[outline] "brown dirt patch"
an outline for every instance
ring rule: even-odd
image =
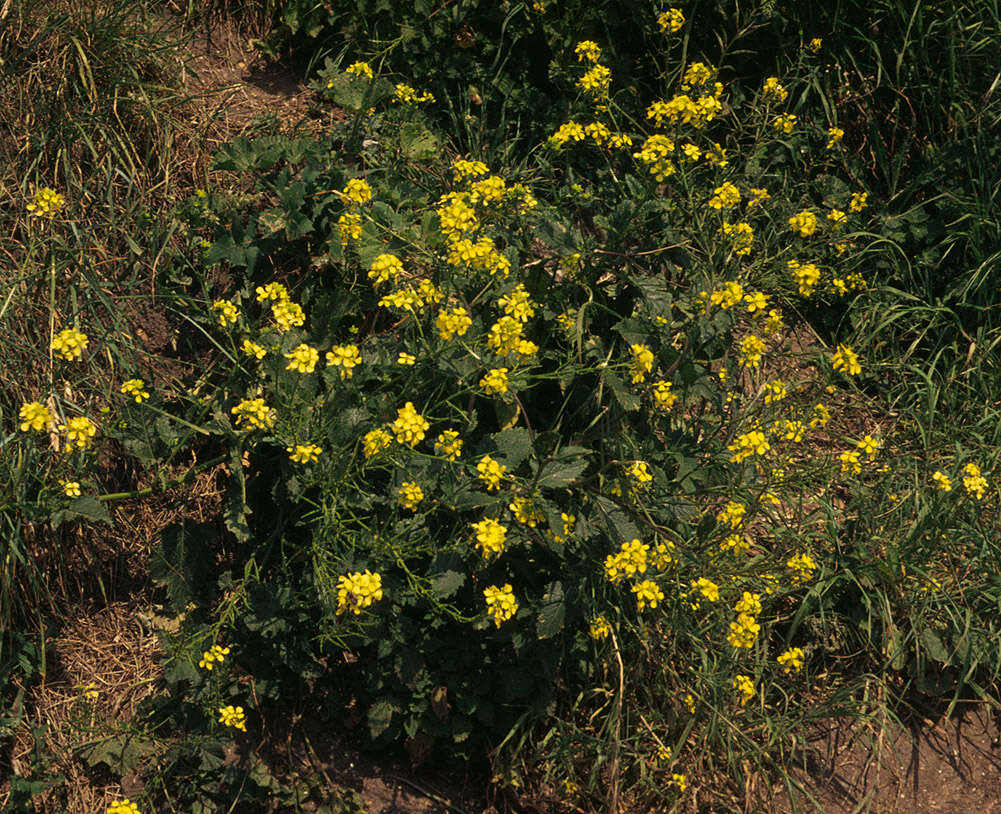
[[[947,814],[998,814],[1001,810],[1001,719],[996,711],[984,705],[977,705],[936,721],[926,719],[911,727],[889,724],[881,728],[864,723],[840,721],[825,722],[807,735],[805,748],[792,772],[810,796],[798,794],[798,806],[794,808],[786,791],[782,789],[770,810],[782,814],[817,811],[833,814],[912,814],[943,812]]]

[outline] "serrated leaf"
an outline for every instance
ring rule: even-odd
[[[513,469],[519,465],[528,458],[532,451],[531,436],[526,428],[510,428],[493,435],[493,439],[500,453],[506,458],[509,468]]]
[[[369,707],[367,715],[367,721],[370,736],[375,739],[384,733],[390,726],[394,713],[399,710],[387,700],[382,700],[376,702]]]
[[[466,573],[454,570],[450,570],[433,577],[431,585],[434,592],[439,598],[446,599],[452,597],[466,581]]]
[[[566,612],[562,583],[558,581],[548,585],[542,600],[542,606],[536,620],[536,634],[539,639],[551,638],[562,630]]]
[[[539,486],[545,488],[561,488],[571,485],[587,469],[588,461],[585,457],[562,460],[555,460],[548,463],[543,470],[542,474],[538,481]]]
[[[605,370],[603,374],[604,380],[612,391],[616,399],[623,408],[627,411],[635,411],[639,409],[641,405],[639,398],[627,388],[622,379],[610,370]]]
[[[170,527],[163,533],[161,543],[153,551],[150,557],[149,568],[151,578],[158,584],[167,588],[170,608],[179,611],[198,593],[205,578],[212,573],[212,563],[206,541],[213,532],[213,526],[207,523],[203,524],[188,521]]]

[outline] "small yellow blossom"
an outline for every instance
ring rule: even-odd
[[[435,447],[435,452],[439,454],[444,454],[450,461],[454,461],[460,456],[463,442],[459,437],[459,433],[454,430],[445,430],[437,436]]]
[[[88,417],[78,416],[67,420],[66,426],[62,427],[61,430],[65,430],[67,434],[66,440],[67,444],[66,451],[70,452],[74,446],[79,450],[83,450],[90,446],[91,441],[95,436],[97,431],[97,427]]]
[[[29,429],[37,431],[45,431],[53,421],[53,415],[45,405],[37,401],[23,404],[19,412],[19,416],[21,420],[20,430],[26,433]]]
[[[274,301],[281,301],[289,299],[287,288],[280,283],[272,282],[264,286],[257,286],[255,290],[257,302]]]
[[[137,404],[150,397],[150,393],[145,389],[145,384],[142,378],[134,378],[126,381],[121,385],[120,392],[123,394],[132,396]]]
[[[350,210],[369,202],[372,198],[372,190],[368,182],[363,179],[352,179],[347,182],[341,195],[342,201],[347,205]]]
[[[271,307],[272,315],[275,320],[276,326],[281,333],[287,332],[293,327],[301,327],[305,321],[305,313],[300,305],[287,299],[274,301]]]
[[[579,62],[587,60],[592,63],[597,63],[601,56],[601,50],[597,43],[589,40],[585,40],[577,44],[574,51]]]
[[[777,129],[781,130],[786,134],[791,134],[798,120],[796,115],[787,113],[776,117],[772,125]]]
[[[415,510],[424,498],[424,493],[420,486],[416,482],[406,481],[400,484],[397,497],[398,504],[402,507],[411,510]]]
[[[638,611],[643,611],[647,605],[652,609],[657,607],[658,603],[664,600],[664,592],[651,580],[645,580],[633,586],[631,590],[636,596]]]
[[[315,349],[304,343],[299,345],[288,353],[284,354],[286,358],[290,360],[285,370],[291,370],[299,373],[308,374],[313,372],[319,359],[319,352]]]
[[[748,675],[739,674],[733,679],[732,686],[740,695],[740,705],[745,706],[748,701],[755,696],[755,688],[752,680]]]
[[[246,719],[242,706],[236,706],[228,705],[218,709],[220,716],[218,721],[226,726],[235,728],[240,730],[246,732]]]
[[[782,103],[788,98],[788,92],[779,82],[778,77],[771,76],[766,79],[763,88],[764,95],[768,97],[773,97],[777,102]]]
[[[348,212],[339,216],[338,221],[338,231],[342,248],[346,249],[349,244],[353,242],[357,243],[362,238],[362,223],[360,214]]]
[[[808,210],[804,210],[789,218],[789,225],[791,230],[796,231],[803,237],[809,237],[815,233],[817,226],[817,219],[815,214]]]
[[[327,365],[337,367],[341,380],[345,379],[352,378],[354,368],[362,362],[359,348],[355,345],[334,345],[332,349],[325,354]]]
[[[381,254],[374,259],[371,265],[368,273],[368,277],[373,280],[375,285],[381,285],[388,282],[397,283],[403,272],[403,266],[399,258],[391,254]]]
[[[231,413],[236,416],[236,422],[239,427],[245,429],[267,429],[273,426],[275,418],[275,411],[267,406],[263,398],[244,399],[237,405],[231,409]]]
[[[362,441],[364,454],[367,460],[371,458],[391,445],[393,438],[385,429],[375,429],[366,433],[363,437]]]
[[[837,372],[843,372],[847,375],[852,376],[860,374],[862,370],[856,354],[850,347],[840,344],[832,358],[832,367]]]
[[[661,380],[654,383],[653,388],[653,395],[656,405],[663,410],[669,410],[673,407],[679,397],[671,390],[672,382],[664,380]]]
[[[488,455],[484,455],[477,465],[478,478],[485,483],[489,491],[494,491],[498,490],[502,479],[507,469],[507,467],[498,463]]]
[[[953,489],[951,479],[941,471],[937,470],[932,474],[932,480],[936,488],[945,492],[949,492]]]
[[[592,618],[589,624],[589,634],[594,641],[599,641],[608,637],[611,631],[611,628],[607,620],[603,615]]]
[[[31,202],[25,207],[30,217],[44,217],[50,219],[63,210],[64,206],[64,200],[63,196],[51,188],[46,187],[37,191],[33,197]]]
[[[64,493],[67,497],[74,498],[81,496],[81,488],[79,482],[75,481],[59,480]]]
[[[398,409],[398,415],[391,427],[398,443],[408,445],[412,447],[424,439],[426,430],[431,426],[415,408],[412,402],[407,401],[404,407]]]
[[[219,324],[223,327],[236,322],[240,315],[238,307],[233,303],[227,300],[219,300],[213,302],[212,309],[217,313]]]
[[[967,494],[979,501],[983,499],[986,490],[989,484],[987,480],[982,475],[980,468],[975,463],[969,463],[964,466],[963,471],[964,474],[963,481],[964,488]]]
[[[243,353],[248,356],[252,356],[259,360],[265,356],[267,352],[265,348],[261,345],[248,339],[244,339],[241,348]]]
[[[212,646],[209,651],[204,651],[198,666],[209,671],[213,669],[216,662],[221,663],[230,652],[230,648],[221,646],[217,644]]]
[[[313,444],[298,444],[286,448],[293,462],[304,464],[316,462],[323,449],[317,445]]]
[[[786,565],[793,573],[792,579],[794,583],[801,583],[809,581],[812,577],[813,573],[818,567],[815,561],[808,554],[798,554],[788,560]]]
[[[789,674],[793,672],[800,672],[804,663],[804,651],[797,647],[788,649],[778,656],[777,660],[779,664],[783,666],[785,674]]]
[[[849,210],[854,213],[859,213],[866,207],[868,194],[867,192],[857,192],[852,194],[849,204]]]
[[[759,366],[762,356],[765,350],[765,345],[763,341],[754,335],[750,335],[743,340],[740,345],[740,355],[739,359],[740,363],[743,367],[756,368]]]
[[[512,586],[508,583],[502,587],[492,586],[486,587],[483,592],[487,606],[487,610],[493,617],[495,624],[498,629],[501,624],[514,616],[518,608],[518,604],[514,596]]]
[[[741,197],[738,188],[733,184],[729,182],[725,182],[720,186],[715,188],[713,197],[709,199],[708,204],[711,208],[718,209],[729,208],[734,206],[740,202]]]
[[[435,325],[441,338],[447,341],[457,335],[462,337],[473,323],[466,309],[462,307],[457,307],[450,309],[443,309],[436,318]]]
[[[374,78],[374,74],[372,68],[367,62],[361,61],[356,61],[350,65],[345,69],[345,73],[366,78],[370,80]]]
[[[507,393],[509,384],[508,377],[508,368],[497,368],[491,370],[481,379],[479,383],[487,395],[502,394]]]
[[[476,541],[473,545],[480,550],[481,555],[485,558],[489,558],[493,554],[499,554],[504,551],[507,532],[507,528],[492,518],[486,518],[480,521],[472,523],[472,528],[475,533]]]
[[[362,609],[369,608],[374,602],[383,599],[381,575],[367,569],[363,572],[351,572],[338,578],[337,597],[338,604],[335,612],[339,615],[348,609],[356,615],[360,615]]]
[[[51,349],[61,354],[63,358],[70,361],[81,358],[83,350],[87,349],[88,343],[88,339],[87,335],[73,328],[69,328],[61,331],[52,338],[51,345]]]
[[[107,808],[107,814],[140,814],[138,806],[127,798],[119,800],[117,799]]]
[[[674,8],[670,8],[659,15],[658,22],[660,29],[662,33],[675,33],[681,29],[686,21],[683,13],[680,9]]]

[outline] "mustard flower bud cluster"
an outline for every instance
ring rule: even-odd
[[[499,554],[504,551],[507,532],[507,528],[492,518],[486,518],[480,521],[472,523],[472,528],[475,534],[475,541],[474,545],[485,559],[494,554]]]
[[[487,395],[502,394],[507,393],[509,384],[508,375],[508,368],[497,368],[491,370],[481,379],[479,383]]]
[[[605,576],[611,583],[616,583],[627,577],[632,577],[638,573],[644,573],[647,569],[647,555],[649,551],[649,546],[644,544],[638,539],[634,539],[626,543],[624,542],[616,554],[607,556],[604,563]]]
[[[463,337],[473,323],[465,308],[461,307],[443,309],[436,318],[435,325],[442,339],[448,341],[457,335]]]
[[[81,488],[79,482],[75,481],[60,480],[60,483],[63,488],[63,491],[66,496],[72,498],[76,498],[81,496]]]
[[[127,798],[119,800],[115,800],[107,809],[107,814],[140,814],[138,806]]]
[[[604,616],[598,616],[591,619],[589,623],[589,636],[596,641],[600,641],[608,637],[611,632],[611,627],[607,620]]]
[[[731,462],[739,463],[753,456],[763,456],[771,449],[764,432],[758,430],[752,431],[739,435],[735,439],[727,448],[731,453]]]
[[[532,497],[519,496],[514,498],[508,507],[519,523],[534,528],[540,524],[545,522],[545,516],[536,506]]]
[[[478,478],[486,484],[488,491],[495,491],[499,489],[500,483],[507,469],[507,467],[498,463],[488,455],[484,455],[477,465]]]
[[[323,450],[318,445],[312,444],[298,444],[286,448],[291,461],[302,464],[316,463]]]
[[[750,677],[739,673],[734,679],[732,683],[732,688],[740,694],[740,705],[745,706],[748,701],[754,696],[755,692],[754,684]]]
[[[252,430],[259,429],[268,429],[273,427],[276,414],[274,410],[267,406],[263,397],[254,399],[245,399],[231,409],[231,413],[236,416],[236,423],[239,428]]]
[[[716,518],[719,523],[727,525],[733,529],[737,529],[742,526],[746,515],[746,508],[743,504],[733,501],[728,501],[727,505],[717,514]]]
[[[374,79],[374,74],[370,65],[364,61],[356,61],[350,65],[345,69],[345,73],[370,80]]]
[[[651,609],[656,608],[659,602],[663,601],[664,597],[664,593],[654,581],[650,580],[643,580],[632,587],[631,590],[636,597],[638,611],[643,611],[648,604]]]
[[[796,647],[794,648],[789,648],[777,657],[777,661],[784,669],[784,673],[788,674],[801,671],[804,663],[804,651],[800,648]]]
[[[30,217],[43,217],[51,219],[63,210],[65,202],[63,196],[51,188],[46,187],[37,191],[30,202],[26,207]]]
[[[817,564],[810,555],[801,553],[794,556],[787,561],[786,566],[792,573],[792,580],[794,584],[801,584],[809,581],[812,577],[814,572],[817,568]]]
[[[88,449],[97,432],[97,426],[88,417],[78,416],[67,420],[67,424],[59,429],[66,432],[66,453],[71,452],[74,447],[78,450]]]
[[[218,709],[220,717],[218,721],[228,727],[231,727],[246,732],[246,718],[242,706],[236,706],[228,705]]]
[[[381,575],[367,569],[363,572],[351,572],[338,578],[337,593],[337,607],[336,611],[338,615],[348,610],[359,616],[362,610],[369,607],[375,602],[383,598]]]
[[[391,445],[393,438],[385,429],[375,429],[368,432],[364,435],[362,440],[363,446],[363,452],[367,460],[370,459]]]
[[[800,264],[796,259],[787,261],[787,265],[794,280],[798,284],[799,293],[803,296],[807,297],[812,294],[820,278],[820,271],[818,267],[812,263],[804,264]]]
[[[743,339],[739,347],[740,354],[739,359],[741,366],[748,368],[757,368],[760,364],[765,348],[764,342],[756,336],[751,335]]]
[[[391,427],[398,443],[413,447],[423,439],[430,425],[415,408],[412,402],[407,401],[404,407],[398,409],[398,415]]]
[[[328,367],[337,367],[341,380],[352,378],[354,370],[362,361],[359,348],[355,345],[336,345],[324,355]]]
[[[36,401],[23,404],[19,412],[19,416],[21,420],[20,430],[26,432],[30,430],[39,431],[45,431],[54,421],[54,417],[47,407],[41,403]]]
[[[671,409],[677,401],[678,396],[671,390],[672,382],[664,380],[661,380],[654,383],[653,388],[653,396],[655,404],[658,408],[666,411]]]
[[[435,445],[435,453],[444,455],[451,461],[455,461],[461,454],[463,441],[459,438],[459,433],[454,430],[446,430],[438,435]]]
[[[488,613],[492,615],[495,625],[498,629],[501,624],[514,616],[518,608],[518,604],[514,596],[512,586],[508,583],[502,587],[492,586],[486,587],[483,592],[487,606]]]
[[[652,352],[645,344],[632,344],[630,347],[632,358],[630,362],[630,370],[631,380],[633,384],[641,383],[645,381],[646,375],[652,371],[654,357]]]
[[[413,105],[424,103],[435,103],[435,97],[431,93],[426,91],[419,94],[413,87],[404,83],[396,83],[394,93],[394,101],[404,104]]]
[[[855,352],[849,347],[843,344],[838,346],[837,350],[832,358],[832,367],[837,372],[842,372],[847,375],[852,376],[860,374],[862,370]]]
[[[685,20],[684,14],[680,9],[674,8],[670,8],[659,15],[658,20],[658,24],[662,33],[675,33],[683,27]]]
[[[236,322],[240,315],[239,308],[233,303],[227,300],[219,300],[213,301],[212,309],[217,315],[220,326],[225,327]]]
[[[199,662],[198,666],[209,671],[213,670],[216,663],[221,663],[230,652],[230,648],[221,646],[217,644],[212,646],[209,650],[203,652],[202,658]]]
[[[120,391],[122,394],[131,396],[136,403],[141,403],[150,397],[150,393],[145,388],[145,383],[143,379],[139,378],[134,378],[125,381],[121,386]]]
[[[319,351],[304,343],[283,355],[290,360],[285,369],[304,374],[309,374],[313,372],[319,359]]]
[[[972,462],[965,465],[963,469],[963,485],[966,492],[969,496],[979,501],[982,500],[989,485],[987,479],[983,477],[980,468]]]
[[[406,481],[400,484],[397,496],[398,505],[409,510],[415,511],[424,498],[424,493],[420,486],[416,482],[410,481]]]
[[[815,233],[818,222],[816,215],[812,212],[808,210],[803,210],[789,218],[789,225],[791,230],[799,232],[800,236],[805,238],[811,236]]]
[[[63,358],[69,361],[81,359],[83,351],[88,347],[88,339],[87,335],[73,328],[69,328],[61,331],[53,337],[50,347],[54,351],[61,354]]]

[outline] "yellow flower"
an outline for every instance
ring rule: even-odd
[[[325,354],[327,365],[338,367],[341,380],[353,377],[353,369],[362,362],[359,348],[355,345],[337,345]]]
[[[704,577],[701,577],[696,580],[690,582],[690,587],[701,596],[711,602],[715,602],[719,601],[719,592],[717,584]],[[692,607],[697,607],[698,599],[696,597],[696,604]]]
[[[374,77],[373,71],[371,67],[367,62],[361,61],[356,61],[350,65],[345,69],[345,73],[366,78],[370,80]]]
[[[610,69],[602,65],[594,65],[576,82],[577,86],[594,96],[602,97],[608,94],[611,78],[611,73]]]
[[[676,149],[673,141],[665,135],[656,134],[646,139],[641,150],[633,154],[633,157],[648,167],[649,171],[657,181],[662,182],[675,173],[676,168],[669,156]],[[663,113],[655,104],[647,112],[647,116],[655,119],[659,127],[663,117],[668,114]]]
[[[248,356],[252,356],[259,360],[263,358],[266,354],[266,350],[263,346],[248,339],[244,339],[242,345],[241,349],[244,354]]]
[[[835,228],[842,226],[847,222],[847,215],[841,210],[834,208],[826,216]]]
[[[97,431],[96,425],[87,417],[78,416],[67,420],[67,426],[60,428],[66,431],[67,435],[66,439],[67,443],[66,451],[70,452],[73,446],[80,450],[86,449],[90,444]]]
[[[498,629],[503,622],[513,617],[518,608],[518,604],[514,596],[512,587],[509,583],[501,587],[489,586],[483,590],[488,613],[492,614],[495,624]]]
[[[684,156],[689,160],[694,162],[699,160],[702,155],[702,150],[694,144],[690,143],[686,143],[681,146],[681,150]]]
[[[454,430],[445,430],[437,436],[435,447],[435,453],[444,454],[450,461],[454,461],[460,456],[463,442],[459,437],[459,433]]]
[[[231,409],[231,413],[236,416],[237,426],[243,429],[267,429],[273,426],[275,418],[275,411],[267,406],[263,398],[245,399]]]
[[[298,346],[288,353],[284,354],[286,358],[290,360],[285,370],[291,370],[299,373],[308,374],[313,372],[319,359],[319,352],[315,349],[304,343]]]
[[[255,290],[257,302],[272,301],[281,301],[289,299],[286,287],[280,283],[272,282],[264,286],[257,286]]]
[[[415,447],[417,443],[424,439],[426,431],[429,427],[429,423],[415,410],[413,403],[408,401],[404,407],[398,409],[398,415],[391,427],[398,443]]]
[[[671,389],[673,382],[661,380],[654,383],[653,397],[656,404],[660,409],[669,410],[673,407],[677,400],[678,396]]]
[[[452,165],[454,176],[456,183],[468,178],[477,178],[489,174],[489,168],[484,162],[477,160],[456,159]]]
[[[651,482],[653,477],[648,468],[648,464],[644,461],[636,461],[626,468],[626,473],[633,478],[639,486],[645,486]]]
[[[752,195],[751,199],[748,201],[747,208],[750,209],[764,200],[770,199],[770,195],[766,189],[762,188],[757,188],[751,187],[750,191]]]
[[[23,422],[20,425],[21,431],[27,432],[29,429],[37,431],[45,431],[53,421],[53,416],[46,406],[39,402],[30,402],[22,405],[19,412],[19,416]]]
[[[305,321],[305,313],[300,305],[288,299],[275,301],[271,306],[272,314],[275,320],[279,332],[283,333],[289,330],[293,327],[301,327]]]
[[[202,658],[199,662],[199,667],[210,671],[214,668],[215,662],[222,662],[226,655],[230,654],[230,648],[219,645],[213,645],[208,651],[204,651]]]
[[[682,79],[682,89],[688,91],[692,86],[704,84],[710,81],[715,71],[714,67],[701,62],[693,62],[687,69]]]
[[[813,573],[818,567],[815,561],[808,554],[798,554],[788,560],[786,564],[787,568],[793,571],[793,583],[800,583],[809,581],[812,577]]]
[[[303,445],[300,444],[287,447],[287,452],[290,453],[290,458],[293,462],[305,464],[316,462],[323,449],[317,445],[313,444],[309,444]]]
[[[631,590],[636,596],[638,611],[643,611],[647,605],[652,609],[657,607],[658,603],[664,599],[664,594],[654,581],[650,580],[645,580],[633,586]]]
[[[502,307],[506,314],[522,322],[527,322],[535,313],[534,307],[529,294],[523,284],[519,283],[513,290],[498,300],[498,304]]]
[[[939,470],[937,470],[932,474],[932,479],[937,489],[946,492],[952,491],[952,482],[950,478]]]
[[[818,282],[820,277],[820,269],[815,265],[811,263],[801,265],[797,260],[788,260],[787,265],[791,273],[799,288],[799,291],[802,296],[810,296]]]
[[[370,431],[363,436],[363,451],[366,459],[369,459],[383,450],[389,447],[393,440],[391,435],[385,429],[375,429]]]
[[[27,205],[26,209],[30,217],[45,217],[51,219],[64,209],[64,197],[51,188],[46,187],[37,191],[33,197],[31,202]]]
[[[850,347],[840,344],[832,359],[832,367],[837,372],[843,372],[847,375],[852,376],[861,373],[861,368],[857,356]]]
[[[631,382],[635,384],[645,381],[646,374],[652,371],[654,357],[652,352],[645,344],[633,344],[629,347],[632,354],[630,365]]]
[[[401,366],[412,366],[416,364],[416,356],[405,352],[400,352],[397,359],[397,364]]]
[[[710,207],[718,210],[724,208],[731,208],[740,202],[741,197],[738,188],[733,184],[725,181],[722,185],[714,189],[714,196],[707,202]]]
[[[372,197],[372,190],[368,182],[363,179],[351,179],[345,184],[343,192],[341,194],[341,199],[349,209],[353,209],[371,201]],[[360,218],[358,218],[358,222],[360,225]]]
[[[858,213],[862,211],[866,205],[868,193],[866,192],[857,192],[852,194],[849,204],[849,210],[854,213]]]
[[[814,37],[810,41],[807,47],[812,53],[816,53],[820,51],[823,43],[822,38]]]
[[[435,325],[441,338],[447,341],[457,335],[462,337],[473,323],[465,308],[459,307],[450,309],[443,309],[436,318]]]
[[[685,20],[683,13],[680,9],[674,8],[670,8],[658,16],[658,23],[662,33],[675,33],[683,27]]]
[[[140,814],[137,805],[126,798],[121,800],[115,800],[107,810],[107,814]]]
[[[143,380],[139,378],[134,378],[126,381],[121,385],[120,391],[122,394],[131,395],[134,399],[136,403],[140,403],[144,400],[150,398],[150,393],[145,390],[145,384]]]
[[[212,309],[217,313],[220,325],[224,327],[229,324],[235,323],[240,316],[240,312],[236,305],[229,301],[220,299],[213,302]]]
[[[426,91],[420,94],[412,87],[403,83],[397,83],[395,87],[394,100],[404,104],[435,103],[435,97],[431,93]]]
[[[73,481],[59,480],[60,483],[63,489],[64,493],[67,497],[75,498],[81,496],[81,488],[79,482]]]
[[[368,277],[373,280],[375,285],[380,285],[388,282],[397,283],[403,272],[402,262],[395,255],[389,254],[381,254],[374,259],[371,265],[368,273]]]
[[[734,224],[724,221],[719,231],[730,238],[733,246],[734,252],[737,256],[743,256],[749,254],[752,247],[754,235],[753,229],[748,222],[739,222]]]
[[[592,63],[597,63],[601,56],[601,49],[594,41],[586,40],[577,44],[574,50],[579,62],[586,60]]]
[[[367,568],[365,572],[351,572],[338,578],[337,596],[338,604],[336,611],[338,615],[349,609],[356,615],[360,615],[362,609],[370,607],[373,603],[383,598],[381,574],[370,572]]]
[[[754,335],[750,335],[743,340],[740,345],[740,363],[743,367],[758,368],[763,354],[765,350],[765,345],[763,341]]]
[[[827,407],[821,403],[817,403],[813,409],[813,416],[808,424],[812,428],[822,427],[826,425],[830,419],[830,413]]]
[[[741,694],[740,705],[745,706],[748,701],[754,696],[755,690],[753,682],[749,676],[740,674],[733,679],[732,687]]]
[[[556,147],[561,147],[571,141],[580,142],[585,140],[586,134],[583,126],[572,120],[561,125],[549,139],[550,144]]]
[[[788,96],[788,92],[779,82],[778,77],[771,76],[766,79],[763,88],[764,95],[774,97],[780,103],[784,102]]]
[[[764,456],[770,449],[770,445],[767,441],[764,433],[758,430],[754,430],[738,435],[732,443],[728,445],[728,449],[731,453],[731,460],[735,463],[739,463],[755,455]]]
[[[760,631],[760,624],[758,624],[754,617],[747,614],[740,614],[735,621],[729,623],[730,631],[728,635],[728,642],[735,648],[751,648],[754,644]]]
[[[647,554],[650,546],[644,544],[638,539],[634,539],[621,545],[620,550],[616,554],[607,556],[604,563],[605,577],[611,582],[615,583],[626,577],[631,577],[638,573],[644,573],[647,569]]]
[[[88,343],[88,339],[87,335],[75,329],[69,328],[61,331],[52,338],[51,345],[51,349],[61,354],[67,360],[72,360],[81,358],[83,350],[87,349]]]
[[[793,130],[797,122],[798,118],[796,115],[787,113],[779,116],[773,121],[773,126],[777,129],[781,130],[786,134],[790,134]]]
[[[826,149],[831,149],[842,140],[844,133],[843,129],[836,127],[832,127],[828,129],[828,141],[826,145]]]
[[[235,728],[240,730],[246,732],[246,719],[242,706],[236,706],[228,705],[218,709],[220,716],[218,721],[226,726]]]
[[[856,445],[859,450],[867,455],[870,461],[874,459],[881,445],[879,441],[870,435],[865,435]]]
[[[338,217],[338,229],[342,248],[346,248],[352,241],[356,242],[360,241],[362,234],[362,225],[361,216],[355,213],[345,213]]]
[[[964,488],[969,496],[973,497],[977,500],[982,500],[989,483],[982,475],[981,471],[977,465],[973,463],[969,463],[964,466],[963,471],[964,474],[963,481]]]
[[[519,496],[514,498],[508,507],[519,523],[535,528],[540,523],[545,522],[545,515],[536,507],[532,497]]]
[[[88,701],[96,701],[100,695],[95,682],[89,682],[85,684],[76,685],[75,689],[80,693],[82,697]]]
[[[504,551],[507,531],[506,527],[491,518],[487,518],[481,521],[472,523],[471,525],[476,537],[475,547],[479,549],[482,556],[487,559],[491,554],[499,554]]]
[[[804,651],[799,647],[788,649],[778,656],[777,660],[779,664],[783,666],[785,673],[798,672],[802,669],[804,661]]]
[[[733,529],[739,529],[743,524],[744,518],[746,514],[746,508],[743,504],[732,501],[728,501],[726,507],[715,517],[719,523],[728,525]]]
[[[789,223],[790,229],[794,231],[798,231],[802,237],[809,237],[815,233],[817,225],[817,219],[814,213],[808,210],[804,210],[789,218]]]
[[[424,493],[420,486],[415,482],[403,482],[398,490],[397,501],[401,507],[411,510],[416,510],[417,507],[424,498]]]
[[[495,491],[499,489],[499,486],[507,467],[498,463],[490,455],[486,455],[477,463],[478,478],[486,484],[489,491]]]
[[[787,393],[786,387],[784,382],[780,380],[775,380],[765,385],[765,389],[764,403],[769,404],[780,401],[786,397]]]
[[[611,631],[611,628],[607,620],[604,616],[598,616],[591,619],[589,626],[589,636],[596,641],[602,640],[608,637]]]
[[[479,383],[487,395],[502,394],[508,392],[508,368],[497,368],[491,370],[481,379]]]

